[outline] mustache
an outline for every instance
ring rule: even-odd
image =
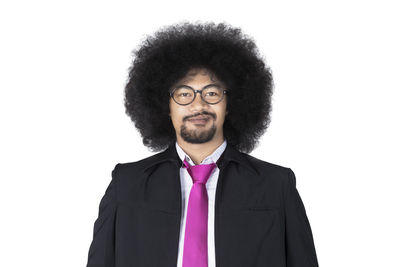
[[[214,120],[216,119],[216,115],[214,113],[210,113],[205,111],[206,112],[202,112],[198,113],[188,116],[184,117],[183,120],[184,121],[188,120],[194,117],[201,115],[207,115],[211,116]]]

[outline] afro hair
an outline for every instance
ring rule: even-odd
[[[241,152],[249,153],[258,145],[258,140],[265,132],[270,122],[271,100],[273,89],[273,81],[271,71],[260,55],[254,41],[248,36],[243,34],[241,30],[225,23],[196,23],[183,22],[164,27],[159,30],[152,36],[147,36],[138,49],[133,51],[134,60],[129,70],[128,80],[125,87],[125,112],[132,120],[142,136],[143,144],[155,152],[166,148],[176,141],[176,134],[169,114],[170,88],[177,81],[182,78],[193,68],[204,68],[210,71],[227,86],[229,93],[227,97],[227,108],[229,112],[226,116],[223,128],[224,136],[228,143]]]

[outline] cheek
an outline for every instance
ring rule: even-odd
[[[219,124],[223,124],[223,123],[225,119],[226,113],[225,109],[221,108],[223,109],[221,109],[215,112],[217,112],[217,121]]]
[[[172,122],[174,126],[176,122],[175,123],[176,119],[175,110],[172,104],[170,102],[169,109],[169,113],[170,119]]]
[[[176,107],[176,105],[172,104],[170,104],[170,114],[171,120],[176,127],[182,124],[182,120],[184,115],[183,115],[184,113],[180,107]]]

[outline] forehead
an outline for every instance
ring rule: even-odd
[[[215,74],[208,70],[203,68],[204,69],[193,69],[189,70],[185,76],[181,79],[176,82],[176,84],[184,84],[196,82],[220,82],[215,76]]]

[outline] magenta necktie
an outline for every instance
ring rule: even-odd
[[[185,159],[183,163],[192,178],[193,182],[189,197],[186,222],[182,267],[208,267],[208,254],[207,243],[208,237],[207,233],[208,219],[208,197],[205,185],[209,177],[216,165],[215,163],[207,164],[203,164],[191,166]]]

